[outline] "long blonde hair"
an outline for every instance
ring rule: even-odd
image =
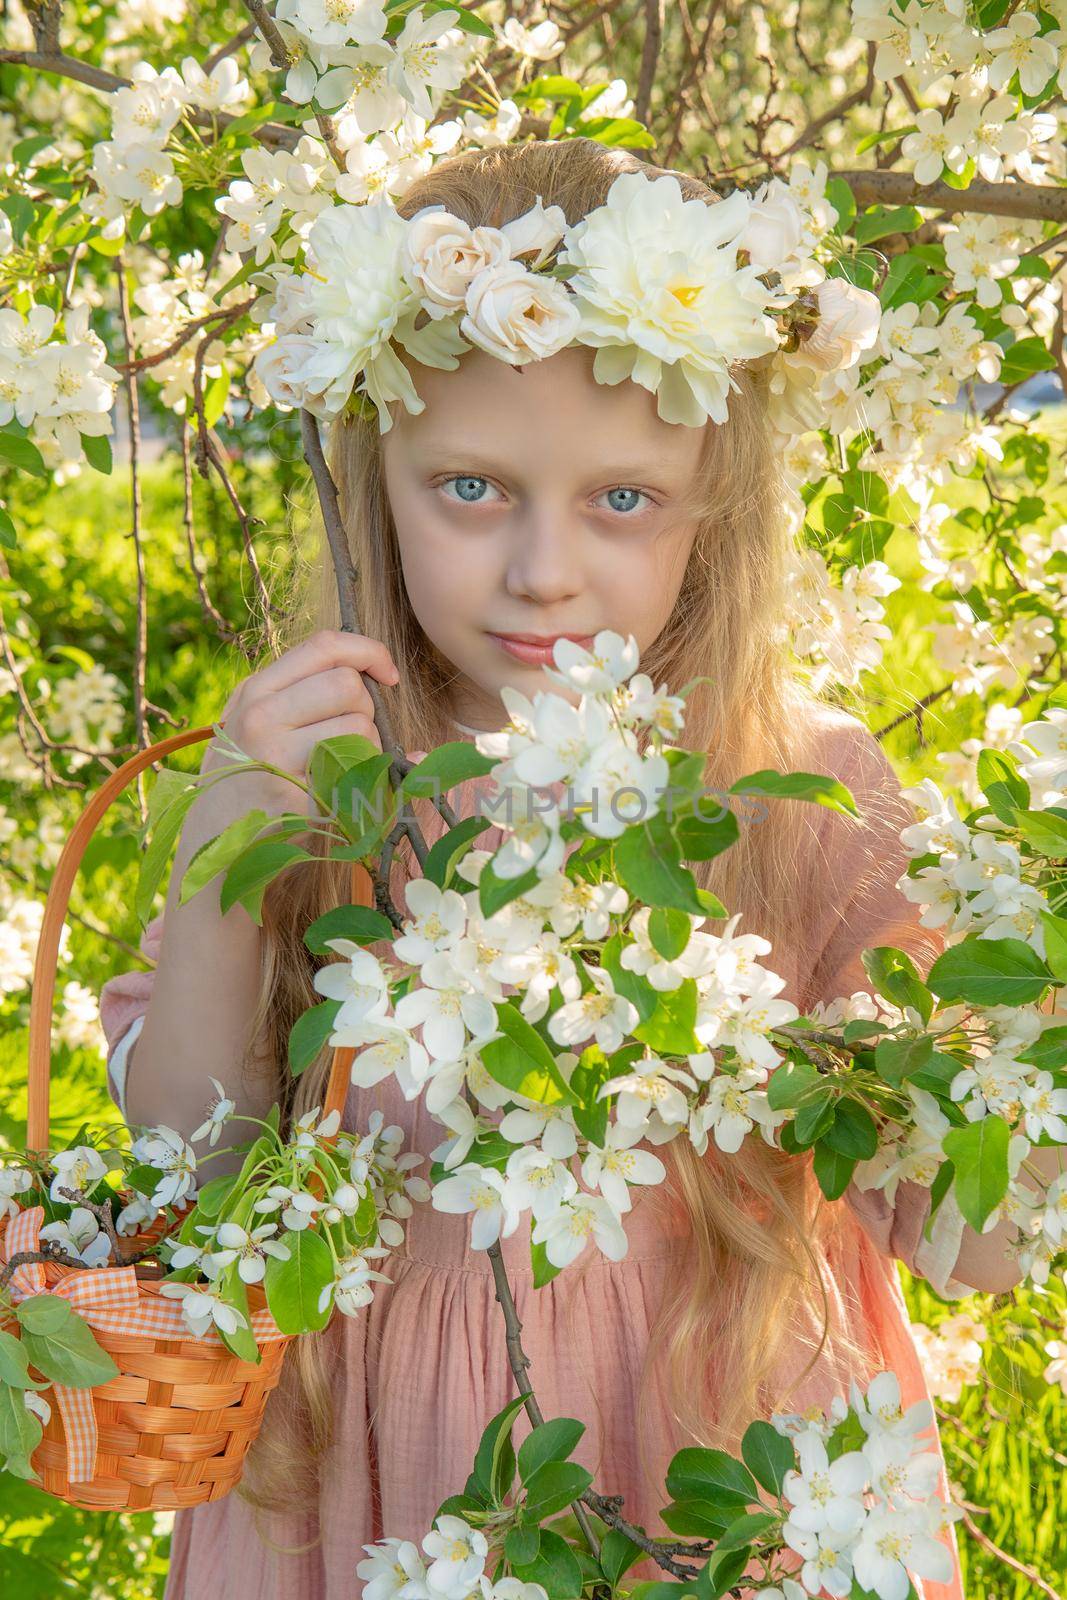
[[[768,432],[764,373],[752,364],[738,368],[726,425],[708,425],[691,513],[697,531],[675,612],[640,664],[655,682],[676,689],[706,673],[687,702],[684,746],[707,751],[707,784],[717,791],[760,767],[805,770],[819,698],[801,680],[784,644],[785,580],[792,540],[784,518],[781,467]],[[679,1441],[730,1445],[746,1423],[783,1400],[770,1380],[781,1352],[813,1315],[824,1333],[809,1352],[808,1371],[834,1336],[819,1262],[839,1210],[821,1205],[807,1163],[751,1138],[744,1162],[697,1157],[687,1139],[670,1144],[667,1199],[686,1218],[691,1252],[688,1270],[674,1275],[648,1353],[663,1357]],[[386,644],[403,671],[399,686],[382,690],[402,749],[429,748],[450,738],[447,669],[424,637],[407,598],[383,473],[377,420],[346,416],[334,424],[329,449],[356,572],[363,630]],[[472,225],[502,225],[541,199],[574,223],[600,203],[621,171],[658,176],[665,170],[584,137],[465,152],[438,162],[406,191],[398,207],[403,215],[440,203]],[[306,952],[301,932],[314,917],[346,899],[349,868],[343,863],[316,862],[278,879],[264,897],[262,990],[249,1036],[276,1077],[287,1117],[321,1104],[331,1053],[327,1048],[294,1084],[285,1068],[287,1035],[297,1016],[319,998],[311,984],[318,961]],[[796,947],[823,868],[801,802],[774,802],[761,826],[742,829],[739,842],[718,858],[695,865],[695,877],[781,950]],[[296,1341],[237,1493],[261,1510],[313,1509],[317,1496],[317,1463],[330,1440],[332,1398],[321,1337]],[[322,537],[317,553],[298,575],[282,647],[340,619],[332,566]],[[686,198],[716,203],[715,192],[690,174],[676,173]],[[838,1359],[858,1362],[862,1355],[837,1331]],[[708,1374],[719,1374],[712,1405]]]

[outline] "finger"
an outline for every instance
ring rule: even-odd
[[[271,693],[287,688],[302,679],[336,666],[347,666],[368,674],[384,684],[395,684],[399,678],[399,673],[387,648],[381,641],[362,635],[336,630],[320,630],[253,675],[259,690]]]
[[[298,753],[291,770],[306,772],[308,761],[315,745],[325,739],[350,734],[359,734],[373,742],[381,750],[380,736],[372,720],[359,714],[349,714],[328,719],[300,730]]]
[[[303,728],[343,714],[358,714],[373,720],[374,703],[361,673],[353,667],[336,667],[299,681],[273,697],[277,718],[281,725],[289,729]]]

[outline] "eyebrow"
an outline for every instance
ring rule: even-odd
[[[452,464],[470,465],[476,459],[481,466],[501,477],[508,477],[511,471],[506,464],[496,461],[476,442],[449,442],[422,447],[419,453],[424,463],[431,457]],[[598,475],[617,478],[623,482],[636,477],[662,480],[672,473],[673,469],[661,460],[631,458],[624,464],[608,464],[598,469]]]

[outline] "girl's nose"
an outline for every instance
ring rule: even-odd
[[[581,534],[568,517],[556,507],[534,512],[515,527],[505,577],[505,585],[509,594],[543,604],[551,604],[580,593],[584,587],[581,571]]]

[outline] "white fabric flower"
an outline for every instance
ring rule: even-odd
[[[579,268],[569,282],[583,316],[579,340],[597,349],[593,373],[597,382],[617,383],[629,378],[658,395],[658,415],[669,422],[701,426],[709,419],[722,424],[727,420],[727,395],[736,385],[728,370],[732,360],[760,357],[778,348],[777,330],[768,310],[776,301],[754,265],[738,266],[737,253],[752,204],[740,189],[712,206],[700,199],[684,200],[678,180],[671,174],[652,180],[635,173],[621,173],[613,182],[605,204],[567,230],[558,261]]]
[[[499,229],[492,227],[471,227],[440,204],[423,207],[410,218],[402,247],[402,257],[407,278],[423,293],[427,314],[436,319],[465,309],[467,290],[473,280],[485,270],[499,267],[512,260],[508,237]]]
[[[575,301],[562,283],[551,277],[531,272],[520,262],[510,261],[484,270],[474,277],[466,290],[466,312],[460,322],[460,331],[471,343],[494,356],[517,366],[549,357],[573,342],[581,320]]]

